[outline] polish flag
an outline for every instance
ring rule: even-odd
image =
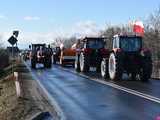
[[[144,26],[142,22],[143,21],[136,21],[133,25],[133,31],[137,34],[141,35],[142,37],[144,34]]]

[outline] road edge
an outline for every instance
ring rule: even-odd
[[[24,62],[23,62],[26,67],[29,71],[29,72],[33,78],[34,78],[37,83],[38,86],[37,86],[40,93],[53,107],[53,108],[56,113],[56,115],[55,113],[53,117],[57,116],[56,117],[55,119],[60,120],[66,120],[66,118],[62,110],[54,98],[52,97],[51,96],[46,89],[36,77],[35,75],[31,73],[31,70],[28,65]]]

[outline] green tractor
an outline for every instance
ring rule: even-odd
[[[32,48],[30,45],[30,49],[32,49],[31,52],[31,59],[30,57],[31,61],[31,66],[32,68],[36,68],[36,64],[39,63],[43,64],[45,68],[51,68],[52,66],[52,52],[51,48],[45,46],[47,45],[44,44],[32,44]]]
[[[148,49],[143,48],[143,43],[142,38],[141,36],[131,35],[116,35],[113,37],[112,44],[112,48],[110,51],[110,52],[109,60],[102,59],[104,60],[101,63],[101,73],[102,77],[106,78],[107,74],[109,76],[111,80],[118,80],[122,79],[122,77],[123,73],[127,73],[129,77],[133,80],[139,79],[139,80],[143,81],[147,81],[151,78],[152,70],[152,58],[150,50]]]

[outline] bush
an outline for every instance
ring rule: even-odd
[[[0,69],[2,69],[8,66],[9,64],[9,56],[7,50],[3,49],[0,49]]]

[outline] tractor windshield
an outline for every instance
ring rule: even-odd
[[[87,48],[91,48],[96,49],[104,48],[104,41],[99,39],[94,39],[96,40],[88,40],[87,43]]]
[[[121,48],[125,51],[131,52],[134,51],[132,52],[138,51],[139,51],[139,50],[142,46],[142,38],[138,37],[121,37],[120,40],[120,48]]]

